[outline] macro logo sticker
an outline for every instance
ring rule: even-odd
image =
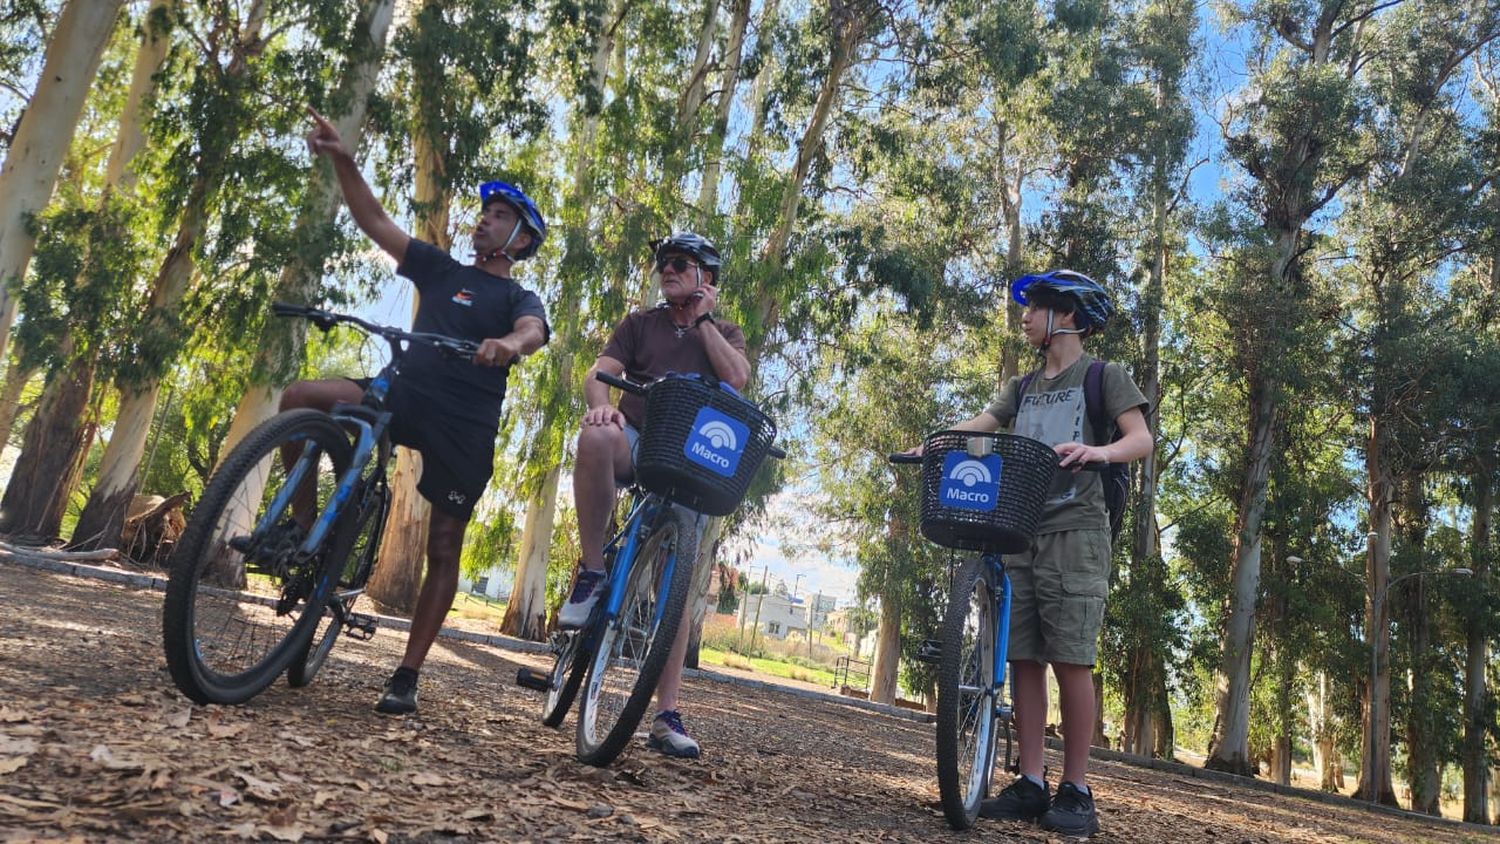
[[[1002,474],[1002,460],[1000,455],[993,454],[980,458],[975,458],[962,451],[953,451],[946,455],[943,466],[943,473],[939,491],[939,502],[943,507],[982,511],[992,511],[998,503],[999,482]]]
[[[750,431],[746,425],[731,417],[710,407],[703,407],[698,413],[684,448],[684,455],[693,462],[725,477],[732,476],[749,441]]]
[[[467,289],[461,289],[453,295],[451,301],[467,307],[473,307],[474,297],[473,292]]]

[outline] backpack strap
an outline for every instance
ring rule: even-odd
[[[1019,413],[1021,401],[1030,385],[1040,370],[1040,368],[1029,372],[1022,377],[1018,386],[1017,399],[1017,412]]]
[[[1101,360],[1096,360],[1090,364],[1084,380],[1085,406],[1096,442],[1102,445],[1112,441],[1111,426],[1104,400],[1102,383],[1104,370],[1108,362]]]

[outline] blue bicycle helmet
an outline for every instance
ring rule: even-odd
[[[650,243],[654,259],[659,260],[664,253],[677,252],[692,256],[702,267],[714,271],[716,284],[719,280],[722,261],[719,251],[709,240],[693,232],[680,232]]]
[[[523,260],[535,254],[545,240],[546,234],[546,223],[534,202],[519,188],[502,181],[491,181],[479,185],[479,191],[482,208],[488,206],[491,201],[504,201],[516,211],[520,222],[532,235],[531,242],[526,248],[513,256],[513,260]]]
[[[1030,305],[1029,298],[1040,293],[1043,298],[1059,299],[1072,307],[1075,325],[1086,335],[1101,331],[1115,311],[1114,306],[1108,293],[1102,286],[1083,274],[1064,269],[1020,277],[1011,283],[1010,290],[1013,299],[1023,305]]]

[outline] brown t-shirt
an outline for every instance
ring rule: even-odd
[[[680,330],[673,321],[667,306],[661,305],[651,309],[632,312],[616,326],[601,355],[622,362],[629,380],[645,383],[656,380],[672,372],[717,377],[704,343],[701,326]],[[619,408],[630,424],[639,430],[644,423],[645,401],[641,397],[627,393],[622,395]],[[719,332],[731,346],[743,354],[746,350],[744,335],[738,326],[721,319],[716,322]]]

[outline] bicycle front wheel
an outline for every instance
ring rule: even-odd
[[[325,570],[325,554],[303,559],[297,550],[305,534],[292,517],[289,496],[279,495],[289,480],[280,451],[299,456],[302,502],[314,518],[329,506],[339,477],[348,467],[351,449],[346,435],[328,415],[311,409],[281,413],[256,428],[233,450],[210,481],[171,558],[169,581],[163,608],[164,650],[171,676],[183,694],[198,703],[239,704],[265,689],[307,645],[331,590],[332,573]]]
[[[577,725],[576,744],[578,758],[589,765],[604,766],[613,761],[631,739],[651,699],[676,637],[693,578],[697,539],[694,519],[679,508],[667,506],[656,527],[646,538],[633,560],[616,562],[630,566],[619,614],[605,620],[596,637]]]
[[[318,627],[305,646],[293,658],[287,670],[288,684],[295,688],[309,685],[323,665],[343,630],[345,620],[350,616],[374,565],[385,522],[390,492],[382,480],[372,482],[362,481],[357,494],[352,498],[357,502],[356,519],[342,520],[335,539],[331,545],[329,561],[341,560],[338,590],[328,601],[321,615]]]
[[[964,830],[973,825],[988,788],[995,744],[996,702],[994,684],[994,657],[997,619],[990,566],[977,557],[964,562],[954,576],[943,631],[937,686],[936,760],[941,803],[945,817],[954,829]]]

